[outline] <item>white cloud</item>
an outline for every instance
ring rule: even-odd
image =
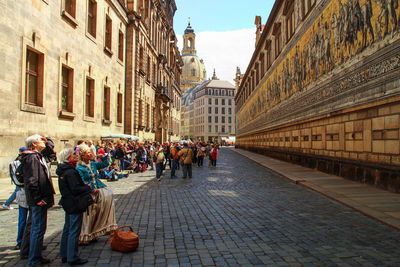
[[[196,33],[196,44],[197,55],[204,60],[208,78],[212,77],[214,68],[215,68],[217,77],[222,80],[226,80],[234,84],[233,80],[235,76],[237,66],[240,67],[242,74],[246,71],[247,67],[255,48],[255,29],[244,29],[240,30],[221,32],[202,32]],[[183,40],[181,35],[178,35],[178,45],[181,51],[183,44]]]

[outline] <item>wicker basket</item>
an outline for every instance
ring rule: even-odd
[[[130,226],[121,226],[111,233],[110,238],[110,244],[112,249],[115,250],[123,252],[129,252],[133,251],[137,249],[139,244],[139,239],[138,235],[133,232],[133,228]],[[127,231],[120,231],[121,228],[124,228],[127,227],[131,230]]]

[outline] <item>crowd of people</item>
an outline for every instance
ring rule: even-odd
[[[10,165],[10,176],[16,187],[14,192],[2,206],[3,209],[11,209],[11,203],[15,200],[19,206],[18,232],[16,250],[20,250],[21,259],[28,259],[28,266],[41,266],[51,261],[42,256],[42,250],[46,248],[43,244],[43,240],[47,224],[47,210],[54,205],[54,198],[55,192],[49,167],[52,162],[58,161],[56,172],[61,195],[60,204],[65,212],[65,221],[60,244],[60,255],[62,262],[66,262],[70,265],[79,265],[87,263],[87,259],[83,259],[78,256],[78,246],[96,242],[99,237],[110,233],[117,228],[113,192],[103,181],[114,181],[127,177],[129,173],[142,172],[156,168],[156,178],[160,182],[164,170],[169,167],[172,180],[178,178],[176,171],[182,168],[182,179],[192,178],[192,165],[199,167],[203,166],[204,158],[209,158],[209,167],[215,167],[218,156],[218,145],[198,142],[197,143],[179,142],[160,144],[156,142],[147,142],[143,143],[119,140],[114,143],[110,141],[100,141],[96,142],[81,140],[75,145],[65,143],[65,148],[57,154],[54,150],[54,144],[51,138],[36,134],[28,137],[25,142],[26,146],[19,149],[19,155]]]

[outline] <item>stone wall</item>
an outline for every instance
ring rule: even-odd
[[[316,2],[305,16],[300,13],[302,1],[294,1],[294,9],[296,25],[294,33],[289,39],[285,31],[287,22],[285,12],[291,12],[283,1],[277,1],[269,18],[239,89],[236,100],[238,104],[237,115],[238,135],[236,141],[238,146],[363,182],[371,183],[395,192],[400,192],[399,100],[400,96],[400,47],[398,18],[400,9],[394,6],[388,14],[386,6],[376,0],[358,1],[336,1],[322,0]],[[280,38],[283,45],[280,53],[275,50],[276,38]],[[268,54],[274,58],[268,64]],[[282,29],[282,36],[275,33]]]
[[[118,59],[118,36],[120,31],[126,36],[125,30],[127,22],[126,13],[117,0],[103,1],[97,1],[97,27],[95,39],[87,31],[87,1],[76,1],[76,18],[71,20],[63,14],[64,8],[64,1],[53,1],[34,0],[30,1],[0,1],[0,8],[0,74],[0,132],[2,139],[0,143],[0,168],[3,174],[8,171],[8,164],[17,154],[19,147],[24,146],[24,141],[27,136],[37,133],[52,137],[55,141],[57,151],[61,150],[65,142],[75,143],[79,139],[99,139],[102,133],[123,133],[123,123],[117,123],[117,93],[124,94],[125,86],[125,62]],[[25,88],[26,50],[29,48],[44,54],[44,70],[43,107],[38,107],[26,105],[24,100]],[[63,64],[73,69],[74,73],[73,84],[73,111],[66,117],[60,117],[61,105],[61,69]],[[87,75],[95,80],[94,118],[88,118],[85,114],[85,92]],[[112,54],[104,52],[105,19],[106,13],[112,20]],[[110,87],[110,123],[103,123],[103,90],[104,86]]]

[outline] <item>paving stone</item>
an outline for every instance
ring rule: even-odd
[[[80,255],[89,259],[88,266],[268,266],[400,266],[400,260],[398,250],[400,246],[400,232],[386,226],[306,188],[294,184],[240,155],[223,148],[220,152],[220,156],[216,168],[206,166],[193,168],[193,180],[165,179],[158,183],[154,180],[154,171],[131,175],[127,178],[109,185],[115,194],[116,217],[118,225],[131,225],[139,236],[140,242],[138,250],[131,253],[122,253],[111,250],[108,241],[108,237],[101,237],[98,242],[85,247],[79,247]],[[0,265],[11,266],[19,266],[25,264],[12,249],[15,245],[18,211],[14,210],[0,212],[0,248]],[[45,238],[48,249],[45,254],[56,260],[50,266],[62,266],[58,256],[60,236],[64,222],[64,213],[62,209],[50,209],[48,219],[48,226]],[[169,174],[168,168],[164,174],[167,178]]]

